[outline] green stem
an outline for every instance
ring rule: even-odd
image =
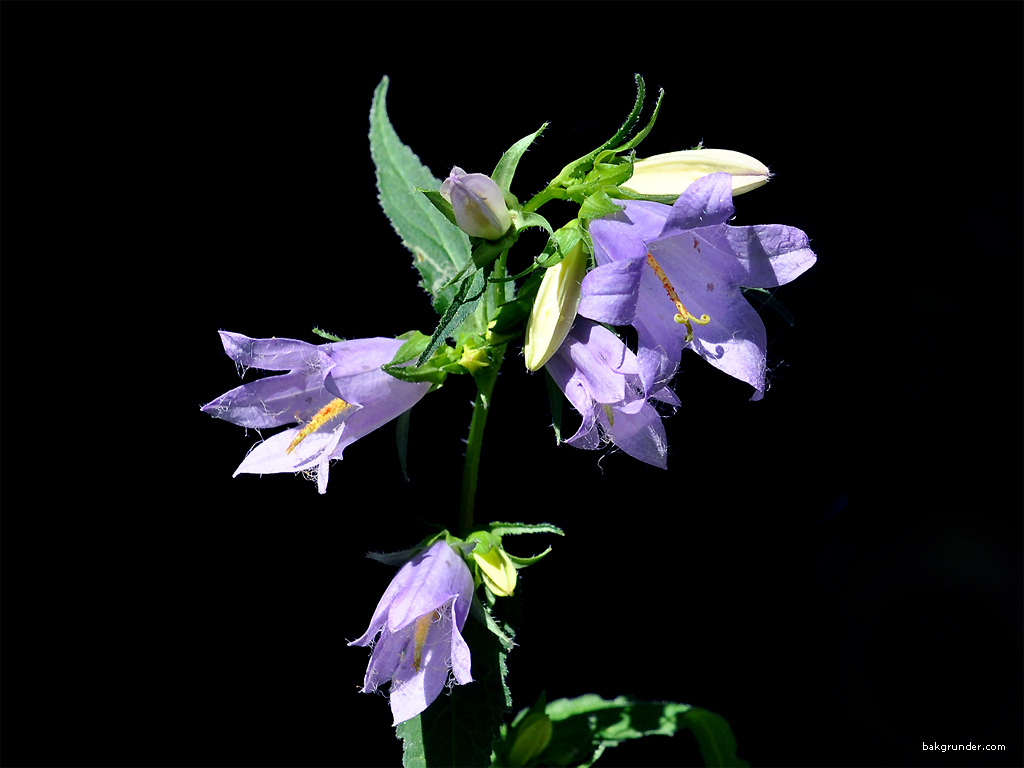
[[[565,191],[556,186],[554,181],[533,197],[523,206],[523,211],[526,213],[534,212],[544,204],[550,200],[555,199],[566,199]]]
[[[460,504],[459,531],[462,536],[466,536],[472,531],[474,524],[474,513],[484,432],[493,392],[505,351],[505,344],[490,347],[489,364],[472,377],[477,385],[477,394],[474,403],[467,443],[463,474]],[[491,276],[500,281],[492,283],[491,289],[494,293],[494,307],[498,306],[505,301],[505,283],[500,280],[506,274],[507,250],[501,253]],[[487,327],[487,321],[485,317],[483,325]]]
[[[478,380],[478,389],[473,409],[464,465],[460,511],[459,529],[462,536],[468,535],[473,529],[475,502],[484,432],[493,389],[493,381],[488,387]]]

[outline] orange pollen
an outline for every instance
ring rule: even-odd
[[[440,619],[440,613],[436,610],[431,613],[425,614],[417,619],[415,623],[414,634],[414,654],[413,667],[416,672],[420,672],[420,666],[422,658],[422,650],[427,638],[431,624]]]
[[[298,445],[310,434],[314,432],[328,422],[353,408],[351,404],[339,398],[335,398],[317,412],[295,437],[286,450],[286,454],[291,454]]]
[[[701,325],[706,325],[710,320],[709,316],[705,314],[698,317],[690,313],[680,299],[674,287],[661,266],[650,252],[646,256],[647,262],[661,282],[669,298],[677,308],[677,313],[673,319],[677,323],[685,325],[688,331],[686,341],[693,340],[693,331],[691,322],[695,322]]]

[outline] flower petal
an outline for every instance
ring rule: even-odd
[[[672,206],[664,226],[657,238],[661,239],[695,229],[725,223],[733,216],[735,211],[732,201],[732,177],[727,173],[715,173],[700,178],[687,187]]]
[[[631,456],[659,468],[667,469],[667,441],[661,417],[652,405],[646,404],[636,413],[627,413],[620,409],[614,412],[614,420],[608,423],[608,429],[616,446]]]
[[[442,539],[427,550],[414,558],[402,567],[404,588],[395,598],[391,605],[388,618],[388,627],[392,633],[411,623],[424,614],[436,610],[454,597],[460,597],[468,603],[473,592],[473,579],[468,567],[463,559]]]
[[[218,333],[225,351],[238,365],[266,370],[290,370],[313,366],[317,361],[318,352],[317,346],[298,340],[283,338],[255,339],[236,333],[222,331]]]
[[[809,248],[809,238],[802,230],[784,225],[760,225],[745,227],[726,227],[724,235],[746,273],[738,280],[742,286],[767,288],[780,286],[795,279],[815,263],[817,257]]]
[[[230,390],[201,408],[205,413],[243,427],[256,428],[267,428],[307,421],[333,398],[324,387],[322,377],[318,372],[301,369],[288,373],[264,377]]]
[[[578,308],[578,314],[591,319],[614,325],[627,325],[632,322],[635,312],[641,274],[645,263],[646,250],[643,258],[613,261],[600,265],[590,271],[582,281],[580,302]]]

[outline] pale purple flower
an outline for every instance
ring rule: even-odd
[[[461,634],[468,615],[473,594],[473,577],[464,560],[444,540],[440,540],[401,567],[381,598],[365,633],[347,645],[374,646],[361,691],[369,694],[390,679],[389,697],[395,725],[416,716],[434,701],[448,683],[450,671],[458,685],[472,682],[470,650]]]
[[[288,373],[265,377],[234,388],[201,408],[204,412],[243,427],[261,429],[294,424],[300,425],[275,434],[253,447],[232,476],[244,473],[260,474],[315,471],[320,494],[326,491],[330,460],[341,459],[345,447],[412,408],[429,389],[429,383],[408,383],[392,377],[380,368],[391,360],[403,343],[400,339],[379,338],[357,339],[318,345],[285,338],[257,339],[222,331],[220,335],[226,354],[242,369],[253,368]]]
[[[565,442],[577,448],[596,449],[609,441],[634,458],[661,468],[667,468],[667,442],[660,415],[647,397],[675,405],[681,404],[675,394],[666,386],[662,385],[648,395],[644,391],[640,380],[637,358],[616,335],[604,327],[578,316],[565,340],[544,367],[582,417],[582,423],[577,432]]]
[[[752,400],[760,400],[765,390],[767,340],[763,321],[742,295],[739,287],[772,288],[792,281],[816,262],[805,232],[785,225],[731,226],[726,223],[733,216],[732,179],[728,173],[715,173],[694,181],[671,206],[647,201],[622,201],[624,210],[590,223],[596,267],[583,279],[579,314],[612,325],[632,325],[637,329],[639,370],[645,393],[656,391],[675,375],[683,348],[691,350],[716,367],[755,388]]]

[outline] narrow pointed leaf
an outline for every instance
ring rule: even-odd
[[[413,262],[422,277],[421,286],[432,295],[435,308],[442,315],[455,293],[455,288],[442,289],[470,258],[470,245],[468,236],[450,222],[419,189],[438,189],[441,183],[398,136],[387,117],[386,96],[389,81],[385,76],[375,90],[370,115],[370,149],[375,166],[380,205],[405,246],[413,255]]]

